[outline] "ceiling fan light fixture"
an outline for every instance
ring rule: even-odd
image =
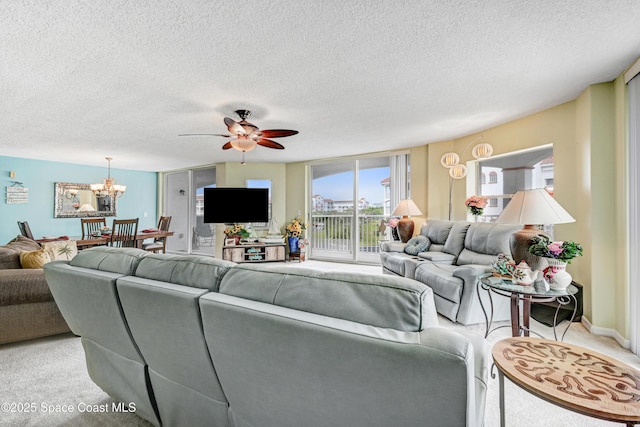
[[[250,151],[254,149],[256,147],[257,143],[256,141],[250,138],[238,138],[230,141],[232,147],[239,151],[244,152]]]

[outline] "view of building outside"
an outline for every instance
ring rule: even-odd
[[[553,155],[551,154],[531,165],[521,162],[525,159],[531,159],[531,155],[526,157],[515,155],[511,158],[508,157],[500,160],[500,164],[495,166],[490,164],[497,162],[485,161],[479,163],[479,194],[488,198],[487,203],[482,215],[477,218],[478,221],[487,222],[494,222],[509,202],[511,195],[520,190],[544,188],[553,195]]]

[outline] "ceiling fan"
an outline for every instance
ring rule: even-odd
[[[248,110],[236,110],[235,113],[242,119],[238,122],[228,117],[223,118],[229,132],[228,134],[181,134],[177,136],[219,136],[229,138],[234,138],[223,145],[221,149],[226,150],[232,148],[242,152],[242,164],[245,164],[244,153],[252,150],[258,145],[275,149],[284,149],[285,147],[279,143],[267,138],[288,137],[299,133],[295,130],[279,129],[261,130],[256,126],[246,120],[252,113]]]

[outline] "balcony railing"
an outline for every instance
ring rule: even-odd
[[[346,214],[313,214],[311,223],[309,227],[311,245],[313,249],[353,253],[353,243],[354,219],[352,215]],[[388,238],[389,229],[382,235],[379,230],[381,222],[387,220],[389,216],[381,215],[358,215],[357,219],[359,224],[358,233],[359,237],[358,242],[358,248],[359,252],[375,253],[379,252],[379,240]]]

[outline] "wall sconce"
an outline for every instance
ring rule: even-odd
[[[441,165],[444,167],[449,169],[449,210],[448,219],[452,221],[452,190],[454,180],[457,180],[465,178],[467,174],[467,167],[460,163],[460,159],[471,145],[484,137],[481,134],[479,137],[471,141],[465,148],[460,155],[454,152],[445,153],[441,158]],[[472,151],[473,158],[480,160],[488,158],[493,154],[493,147],[488,143],[484,142],[477,144]]]

